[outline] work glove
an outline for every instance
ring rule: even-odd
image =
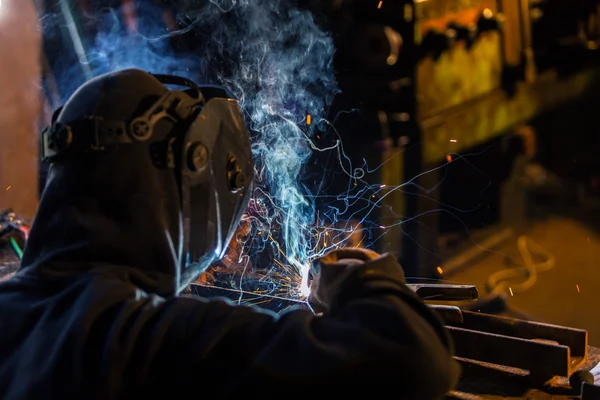
[[[354,274],[360,272],[364,274],[378,273],[386,273],[390,266],[390,262],[377,262],[381,259],[394,256],[388,255],[382,256],[373,251],[357,248],[345,248],[336,250],[313,262],[311,268],[311,273],[313,277],[310,293],[308,301],[314,312],[318,314],[323,313],[328,313],[334,305],[342,290],[345,282]],[[403,280],[403,274],[401,269],[394,259],[393,268],[396,276]]]

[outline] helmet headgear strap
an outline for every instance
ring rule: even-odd
[[[204,104],[204,99],[197,85],[187,79],[175,76],[165,75],[154,75],[160,82],[169,85],[174,85],[188,87],[186,91],[173,90],[167,92],[142,114],[128,121],[107,119],[97,116],[84,116],[77,120],[64,124],[57,121],[58,115],[62,108],[54,112],[52,124],[41,132],[41,156],[44,161],[54,161],[58,158],[70,154],[85,153],[103,151],[117,145],[128,144],[147,141],[152,137],[154,129],[158,122],[162,120],[168,120],[175,123],[186,120],[200,106]]]

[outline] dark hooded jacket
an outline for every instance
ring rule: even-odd
[[[11,280],[0,284],[0,399],[43,399],[200,398],[210,395],[216,398],[330,396],[319,389],[331,390],[331,394],[357,396],[358,390],[374,399],[392,395],[400,398],[424,400],[439,398],[456,383],[458,374],[446,332],[437,317],[404,285],[402,271],[390,255],[365,264],[366,271],[386,271],[374,274],[352,274],[337,293],[335,304],[327,315],[319,317],[301,309],[279,316],[251,307],[235,306],[224,301],[177,297],[174,283],[181,237],[177,182],[168,171],[159,171],[151,165],[144,148],[123,147],[113,152],[70,159],[52,167],[20,270]],[[124,103],[116,110],[98,109],[99,101],[76,95],[70,101],[82,108],[76,112],[119,118],[129,115],[139,102]],[[102,95],[112,100],[140,86],[135,76],[117,83],[109,79],[97,83]],[[154,96],[166,90],[157,82],[141,82],[148,93]]]

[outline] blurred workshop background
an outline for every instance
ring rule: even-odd
[[[366,161],[372,167],[364,180],[383,189],[373,195],[382,207],[367,215],[354,214],[362,221],[369,248],[397,253],[409,277],[426,282],[439,281],[477,285],[481,296],[497,294],[502,301],[489,304],[496,312],[589,330],[591,345],[600,346],[600,95],[600,0],[359,0],[297,1],[294,6],[312,11],[322,27],[332,33],[336,48],[335,67],[341,92],[330,111],[348,156],[357,166]],[[54,78],[72,66],[74,86],[88,78],[86,47],[97,32],[94,14],[107,7],[122,10],[122,20],[136,30],[135,9],[144,1],[35,0],[39,16],[51,15],[61,23],[43,23],[43,88],[45,96],[41,126],[48,122],[53,109],[66,97]],[[0,209],[10,208],[27,219],[33,216],[44,172],[35,160],[36,142],[16,142],[5,134],[0,135]],[[183,28],[177,13],[199,1],[146,1],[159,6],[167,32]],[[172,45],[179,51],[191,50],[199,36],[191,27],[189,33],[175,36]],[[385,228],[383,236],[373,232]]]

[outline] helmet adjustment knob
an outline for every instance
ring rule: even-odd
[[[208,161],[208,150],[206,146],[199,142],[193,142],[190,146],[188,152],[188,168],[193,171],[198,171],[204,168]]]

